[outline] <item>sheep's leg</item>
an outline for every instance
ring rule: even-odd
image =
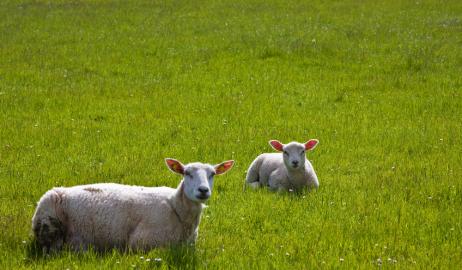
[[[37,222],[34,226],[34,231],[36,238],[42,249],[44,253],[55,252],[61,250],[63,246],[64,242],[64,230],[61,224],[58,220],[51,217],[47,217],[42,220]]]
[[[269,186],[272,191],[285,192],[288,190],[288,186],[287,179],[283,173],[279,170],[274,170],[270,175],[268,181]]]
[[[81,238],[77,236],[73,236],[68,242],[70,247],[74,252],[87,251],[89,246],[88,244],[84,242]]]
[[[62,222],[58,217],[57,212],[60,206],[59,203],[61,200],[60,195],[54,191],[49,191],[42,197],[32,220],[32,225],[34,234],[40,246],[45,253],[58,251],[62,249],[66,232],[66,229]]]
[[[256,189],[261,187],[261,183],[257,181],[258,182],[254,182],[249,184],[252,188]]]
[[[247,185],[248,185],[255,189],[261,187],[260,179],[259,178],[259,161],[257,157],[252,163],[249,168],[246,176],[246,180],[244,184],[244,191],[246,186]]]
[[[191,235],[187,240],[186,238],[186,243],[189,244],[195,244],[196,240],[198,236],[198,228],[196,228],[196,229]]]
[[[152,235],[150,235],[150,231],[153,229],[146,226],[141,222],[140,221],[129,235],[127,243],[128,243],[128,247],[133,250],[148,250],[156,245],[153,244],[155,243],[150,243],[150,239],[152,239]]]

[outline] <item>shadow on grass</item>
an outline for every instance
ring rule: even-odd
[[[35,238],[31,238],[33,239],[29,239],[28,244],[26,247],[25,254],[26,262],[34,261],[42,259],[51,256],[46,254],[45,254],[42,249],[39,245]]]
[[[92,249],[84,252],[74,252],[70,250],[70,249],[66,247],[59,251],[51,252],[45,252],[43,249],[34,238],[31,238],[27,245],[25,249],[25,255],[24,257],[26,265],[31,265],[39,263],[44,263],[51,260],[60,259],[67,257],[71,254],[76,258],[80,260],[87,259],[85,258],[90,258],[102,256],[106,254],[110,254],[110,252],[101,253],[103,252],[97,252]]]
[[[297,198],[305,196],[316,196],[314,195],[320,192],[321,191],[314,189],[310,189],[304,188],[296,190],[291,189],[282,191],[278,191],[272,190],[268,187],[264,187],[256,189],[252,189],[248,187],[247,188],[246,192],[253,192],[264,195],[277,196],[285,198]]]
[[[165,250],[165,262],[169,268],[182,269],[194,269],[198,268],[199,264],[199,258],[196,253],[195,247],[192,245],[179,245],[177,246],[173,246]]]
[[[139,252],[131,250],[110,249],[105,251],[97,251],[91,248],[89,250],[78,252],[71,251],[68,247],[60,251],[48,253],[43,251],[42,248],[35,239],[30,239],[29,243],[26,247],[25,254],[25,264],[29,266],[48,262],[56,259],[69,258],[69,254],[78,261],[88,261],[106,259],[110,260],[117,258],[116,260],[129,260],[130,256],[134,260],[139,260],[140,256],[153,258],[144,262],[149,264],[145,266],[149,268],[158,268],[164,266],[176,269],[194,269],[198,268],[200,262],[194,245],[186,245],[188,244],[171,246],[166,248],[153,249],[147,253],[141,251]]]

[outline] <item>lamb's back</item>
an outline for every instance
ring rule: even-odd
[[[282,155],[281,153],[263,153],[265,154],[261,154],[258,158],[260,162],[259,174],[262,184],[267,184],[270,176],[272,174],[276,171],[280,171],[285,170],[285,166]]]

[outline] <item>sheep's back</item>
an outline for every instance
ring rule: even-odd
[[[66,188],[60,188],[54,189],[63,194],[62,206],[66,215],[68,227],[68,238],[77,237],[82,242],[95,244],[99,246],[122,246],[126,244],[130,234],[143,219],[147,215],[156,215],[156,211],[163,212],[162,205],[165,205],[165,201],[175,192],[175,189],[164,187],[155,188],[114,184],[94,184],[90,185],[77,186]]]

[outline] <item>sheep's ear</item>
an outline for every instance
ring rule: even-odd
[[[315,148],[319,142],[317,139],[312,139],[308,141],[305,144],[305,150],[311,150]]]
[[[179,161],[174,159],[168,158],[165,159],[166,164],[171,171],[182,175],[184,174],[184,165]]]
[[[269,142],[269,143],[272,147],[274,149],[281,152],[283,151],[283,144],[276,140],[272,140],[270,141]]]
[[[234,164],[234,160],[229,160],[214,166],[215,172],[218,175],[223,174],[232,168]]]

